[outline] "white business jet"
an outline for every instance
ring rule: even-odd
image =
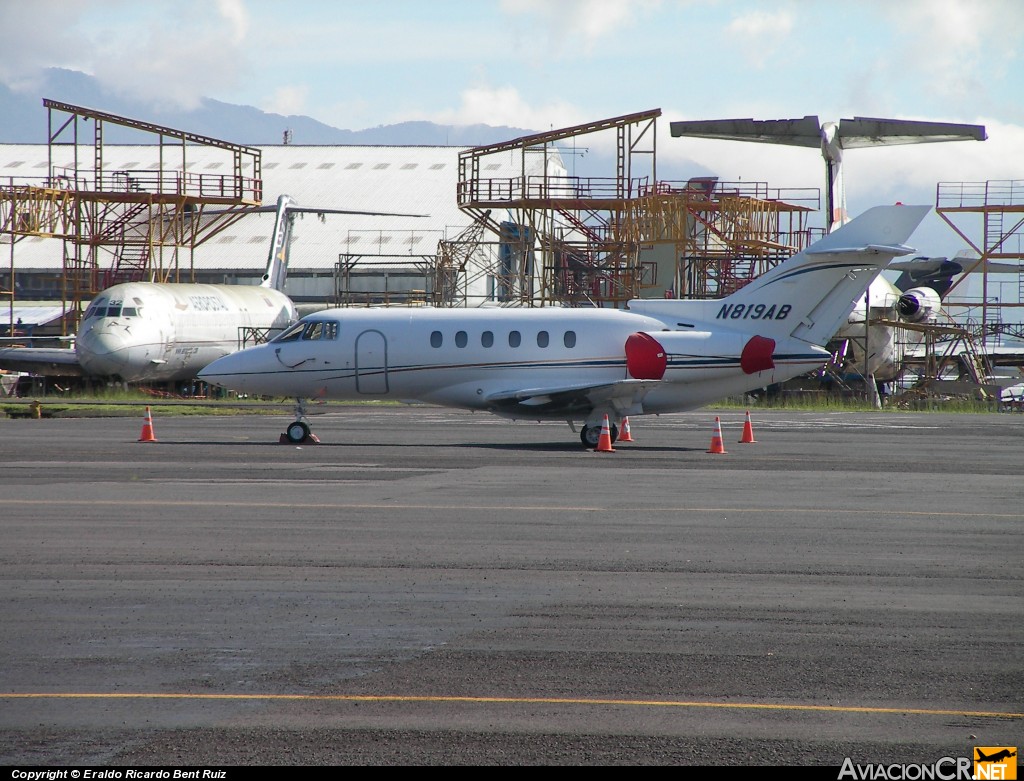
[[[904,245],[931,207],[898,205],[873,208],[722,300],[631,300],[626,310],[545,307],[516,309],[329,309],[307,316],[270,342],[220,358],[200,372],[200,379],[238,392],[295,397],[300,401],[286,439],[298,443],[311,437],[302,399],[392,399],[487,411],[510,419],[561,420],[584,423],[579,435],[585,446],[597,446],[606,414],[613,442],[624,417],[682,411],[807,373],[822,366],[830,356],[824,347],[877,274],[894,258],[915,251]]]
[[[181,381],[195,378],[199,370],[217,358],[238,350],[245,334],[279,333],[299,319],[294,304],[284,291],[295,213],[368,214],[386,216],[419,216],[298,206],[288,195],[279,196],[276,207],[250,207],[243,212],[276,211],[276,216],[265,274],[260,285],[134,282],[118,284],[97,293],[85,313],[73,348],[0,348],[0,367],[43,374],[112,378],[128,383]]]

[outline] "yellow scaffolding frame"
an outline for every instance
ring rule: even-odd
[[[63,332],[76,327],[84,301],[114,283],[149,278],[159,282],[180,281],[177,247],[193,249],[243,216],[239,208],[260,205],[262,200],[261,153],[258,149],[44,98],[43,103],[48,110],[48,174],[38,180],[10,177],[0,180],[0,233],[11,235],[10,279],[10,311],[13,318],[15,264],[14,244],[28,235],[63,240]],[[157,170],[110,170],[104,163],[104,128],[107,123],[158,136],[159,165]],[[187,153],[190,147],[216,148],[232,154],[232,173],[227,175],[195,174],[188,172]],[[94,129],[89,140],[79,140],[79,126],[91,121]],[[163,247],[174,247],[173,265],[164,266]],[[55,156],[69,150],[71,165],[56,165]],[[172,168],[165,164],[173,151],[181,163]],[[108,269],[103,271],[104,252],[111,257]],[[208,206],[218,206],[216,213],[206,212]],[[188,277],[195,277],[190,262]]]

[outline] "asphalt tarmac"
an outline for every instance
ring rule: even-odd
[[[1024,415],[751,411],[755,443],[738,443],[745,414],[732,408],[630,420],[633,443],[618,442],[611,454],[585,450],[566,424],[513,423],[489,416],[433,407],[321,407],[313,423],[320,445],[278,444],[289,415],[165,417],[153,406],[153,442],[139,442],[144,417],[0,420],[0,760],[9,766],[468,765],[817,765],[917,763],[972,757],[974,746],[1021,746],[1024,729],[1024,481]],[[726,454],[707,453],[719,414]]]

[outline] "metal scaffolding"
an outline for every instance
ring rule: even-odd
[[[945,305],[960,308],[958,320],[979,340],[1001,340],[1005,335],[1024,339],[1024,327],[1019,318],[1006,318],[1003,310],[1024,308],[1024,180],[991,180],[983,182],[941,182],[937,184],[936,211],[978,256],[977,261],[965,268],[965,272],[951,287],[950,292],[962,285],[972,271],[981,273],[981,300],[969,299]],[[1002,294],[992,295],[997,286],[990,278],[990,262],[999,262],[1004,269],[1007,262],[1017,267],[1011,284],[1016,292],[1017,302],[1007,301]]]
[[[236,208],[259,205],[262,199],[261,152],[257,149],[44,98],[43,103],[48,110],[48,170],[45,178],[6,177],[0,181],[0,234],[11,235],[10,291],[12,317],[14,296],[14,247],[18,240],[31,236],[63,240],[63,297],[65,334],[76,327],[84,302],[109,285],[132,280],[181,281],[182,274],[192,278],[191,260],[185,270],[179,261],[178,248],[193,249],[243,216]],[[104,164],[104,126],[120,126],[157,139],[159,162],[157,170],[112,170]],[[224,175],[189,173],[188,152],[196,147],[220,149],[232,156],[232,173]],[[80,128],[92,122],[92,133],[80,139]],[[165,263],[163,249],[174,248],[170,262]],[[205,211],[207,206],[217,206],[217,214]]]
[[[711,298],[731,292],[809,243],[811,237],[806,221],[820,201],[818,190],[792,191],[790,199],[760,183],[724,184],[711,177],[676,183],[657,180],[656,121],[662,111],[656,109],[475,148],[459,154],[458,206],[496,236],[498,255],[488,273],[493,276],[497,300],[508,305],[620,306],[633,297]],[[616,155],[613,177],[568,177],[561,167],[556,145],[572,140],[574,146],[590,134],[614,132]],[[518,177],[495,179],[484,176],[489,156],[518,155],[521,173]],[[528,174],[528,157],[542,156],[541,173]],[[499,223],[495,214],[509,215]]]

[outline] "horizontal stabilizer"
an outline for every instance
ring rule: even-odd
[[[839,132],[843,149],[861,148],[877,146],[969,140],[987,140],[987,134],[984,126],[952,123],[856,117],[852,119],[840,119]]]
[[[841,148],[846,149],[891,145],[967,140],[987,140],[985,126],[953,123],[855,117],[840,120],[835,135]],[[669,123],[672,137],[690,137],[768,143],[816,148],[823,143],[823,127],[817,116],[809,115],[799,119],[766,120],[738,119],[683,121]]]
[[[805,251],[805,254],[814,256],[823,255],[830,255],[869,254],[886,253],[894,256],[901,256],[915,252],[914,248],[903,245],[892,245],[870,244],[858,247],[827,247],[819,249],[812,247]]]
[[[737,119],[683,121],[669,123],[672,137],[693,137],[724,140],[745,141],[780,144],[807,147],[818,147],[821,143],[821,129],[817,116],[807,116],[801,119],[767,120]]]

